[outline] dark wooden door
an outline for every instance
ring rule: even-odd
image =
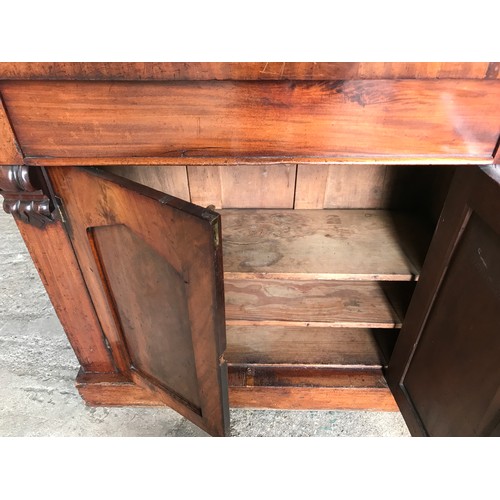
[[[212,435],[224,435],[228,428],[227,369],[222,357],[225,349],[225,331],[220,216],[215,213],[99,169],[70,167],[55,167],[48,170],[56,196],[61,198],[63,214],[79,263],[118,371]]]
[[[388,369],[387,378],[412,434],[435,436],[500,436],[500,166],[480,167],[466,167],[457,173],[452,185],[417,286]]]

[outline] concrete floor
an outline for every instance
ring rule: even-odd
[[[56,316],[13,220],[10,216],[0,211],[0,436],[207,436],[204,432],[168,408],[92,408],[85,405],[73,385],[79,366]],[[408,431],[400,413],[357,411],[271,411],[231,409],[231,436],[409,436]]]

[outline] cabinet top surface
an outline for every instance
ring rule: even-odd
[[[0,80],[35,79],[50,80],[141,80],[320,80],[379,79],[457,79],[499,79],[500,63],[490,62],[408,62],[251,62],[182,62],[84,63],[80,62],[66,63],[52,63],[48,62],[24,63],[0,63]]]

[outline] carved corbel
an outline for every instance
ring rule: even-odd
[[[0,166],[0,193],[4,198],[3,207],[5,211],[17,219],[40,228],[43,228],[46,224],[54,221],[53,215],[54,207],[52,201],[46,193],[45,185],[43,177],[38,170],[33,167],[22,165],[14,165],[10,166]]]

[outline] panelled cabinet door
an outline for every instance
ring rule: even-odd
[[[222,356],[225,349],[225,329],[220,219],[218,214],[99,169],[70,167],[54,167],[48,169],[56,196],[61,199],[63,215],[87,285],[118,371],[140,387],[150,392],[153,398],[168,405],[212,435],[226,435],[228,428],[227,368]]]
[[[453,182],[417,286],[389,366],[387,377],[388,381],[412,434],[435,436],[500,436],[500,165],[481,168],[467,167],[457,173]]]

